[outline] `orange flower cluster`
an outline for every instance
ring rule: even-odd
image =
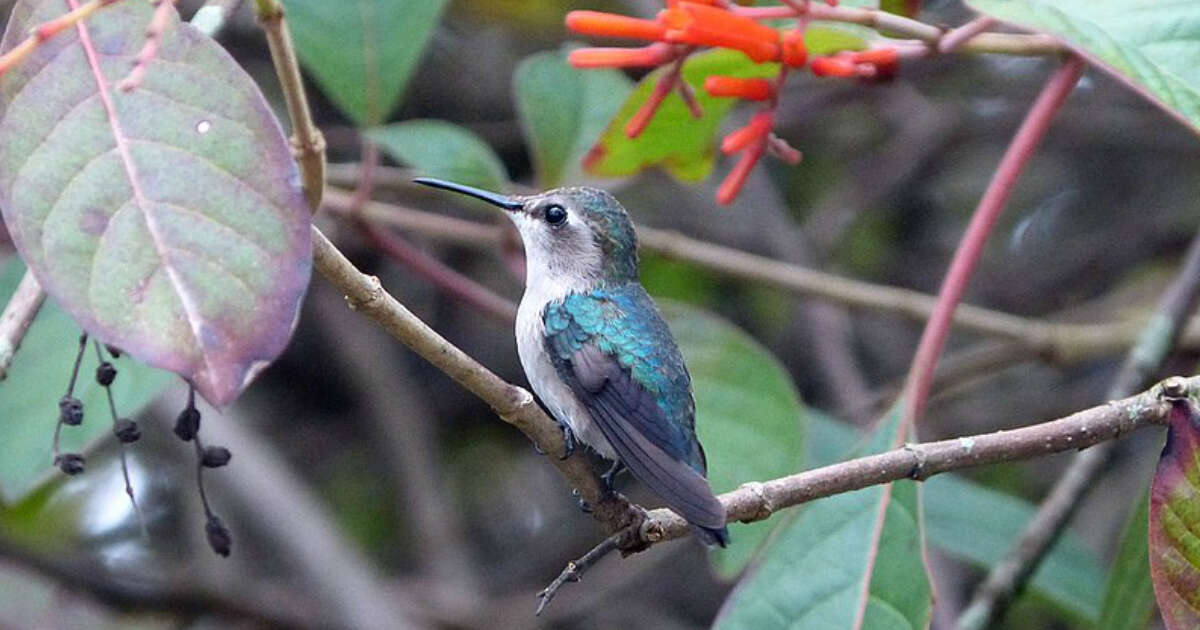
[[[757,161],[766,153],[793,164],[801,159],[800,152],[772,133],[777,97],[790,69],[809,67],[813,75],[844,77],[887,77],[895,73],[899,55],[892,47],[809,58],[804,38],[804,13],[809,5],[798,0],[783,0],[801,18],[799,28],[781,31],[757,22],[749,11],[733,5],[729,0],[667,0],[666,7],[653,20],[593,11],[570,11],[565,23],[571,31],[585,35],[639,40],[651,43],[639,48],[585,48],[572,51],[567,60],[576,68],[619,68],[668,66],[644,103],[626,124],[625,134],[633,139],[643,132],[669,93],[677,90],[695,117],[702,114],[691,88],[681,77],[682,62],[699,46],[738,50],[755,63],[776,62],[783,66],[777,79],[707,76],[703,90],[715,97],[734,98],[763,103],[762,109],[743,127],[728,134],[721,142],[721,151],[728,155],[739,154],[739,160],[718,189],[717,202],[727,205],[737,196]]]
[[[756,63],[774,61],[801,68],[806,60],[802,33],[792,31],[785,35],[752,19],[730,11],[718,2],[673,1],[652,20],[594,11],[571,11],[566,18],[566,25],[572,32],[601,37],[624,38],[673,44],[725,48],[740,51]],[[592,51],[605,49],[580,49],[572,52],[568,61],[578,67],[596,67],[598,53]],[[636,64],[651,66],[656,58],[649,54],[615,57],[618,67],[629,67]]]

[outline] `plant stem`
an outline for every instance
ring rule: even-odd
[[[255,0],[256,14],[265,32],[274,66],[281,85],[293,131],[291,141],[294,154],[299,164],[304,192],[311,209],[315,213],[321,204],[325,178],[325,139],[313,121],[306,97],[295,51],[286,22],[283,6],[278,0]]]
[[[923,411],[935,368],[950,329],[952,319],[997,218],[1003,210],[1020,175],[1048,130],[1050,123],[1080,78],[1086,66],[1082,58],[1071,56],[1051,75],[1013,138],[978,205],[951,263],[934,308],[920,340],[905,387],[903,424],[912,425]]]
[[[46,295],[31,272],[27,270],[0,317],[0,381],[4,380],[23,339],[44,302]]]

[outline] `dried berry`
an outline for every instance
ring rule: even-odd
[[[214,552],[224,557],[228,557],[231,552],[232,539],[229,531],[218,516],[214,515],[210,515],[205,527],[207,540]]]
[[[120,419],[114,423],[113,431],[120,442],[127,444],[135,442],[139,440],[141,435],[137,423],[129,419]]]
[[[96,370],[96,381],[103,386],[109,386],[114,380],[117,374],[116,368],[109,362],[105,361],[100,364]]]
[[[203,451],[201,458],[201,464],[206,467],[211,468],[216,468],[224,466],[231,460],[231,452],[226,448],[218,446],[207,446]]]
[[[55,465],[64,473],[68,475],[76,475],[84,471],[85,460],[83,456],[77,453],[65,453],[55,457]]]
[[[61,397],[59,404],[60,414],[60,422],[66,425],[75,426],[81,424],[83,417],[83,405],[81,400],[69,395]]]
[[[178,416],[174,428],[174,432],[182,441],[189,441],[193,439],[199,430],[201,416],[199,410],[193,407],[187,407]]]

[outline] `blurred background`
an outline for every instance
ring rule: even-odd
[[[87,474],[67,479],[49,469],[50,436],[78,332],[63,313],[45,308],[0,394],[0,454],[7,506],[0,516],[0,627],[215,627],[302,624],[321,627],[552,628],[707,628],[734,582],[713,572],[701,546],[687,539],[625,559],[608,557],[535,619],[536,592],[604,536],[555,471],[519,432],[499,421],[486,406],[350,310],[329,284],[314,276],[292,345],[235,405],[220,412],[204,406],[202,436],[233,451],[232,464],[205,474],[210,501],[234,534],[232,558],[215,557],[206,544],[191,449],[169,432],[187,394],[179,380],[118,361],[117,405],[142,410],[143,439],[127,452],[149,534],[144,535],[123,491],[113,439],[91,443]],[[951,255],[996,164],[1054,60],[959,55],[904,64],[897,79],[879,84],[797,77],[789,82],[775,130],[806,155],[798,167],[765,160],[732,207],[715,206],[713,192],[733,161],[719,159],[715,174],[701,183],[680,183],[658,170],[602,183],[616,193],[638,223],[875,283],[936,293]],[[1027,317],[1064,322],[1140,322],[1147,316],[1198,226],[1200,143],[1190,131],[1102,74],[1090,70],[1064,108],[1016,190],[967,293],[966,302]],[[643,279],[651,294],[717,314],[747,333],[782,363],[804,403],[805,414],[853,438],[889,404],[910,363],[921,326],[893,314],[852,310],[650,254],[643,256]],[[652,16],[659,2],[452,0],[390,121],[427,118],[449,120],[474,132],[496,151],[513,181],[533,184],[533,166],[512,99],[513,70],[526,56],[564,45],[564,13],[579,7]],[[1035,423],[1100,403],[1124,352],[1119,348],[1073,356],[1015,356],[938,387],[918,430],[925,441]],[[1111,467],[1092,491],[1042,584],[1026,590],[1000,627],[1088,628],[1094,623],[1116,540],[1136,499],[1146,489],[1163,436],[1152,429],[1121,439]],[[939,486],[929,483],[926,495],[936,590],[935,629],[955,617],[985,570],[984,557],[1000,555],[1069,456],[976,469],[963,476],[1008,512],[985,513],[990,529],[937,507]],[[381,252],[352,225],[326,212],[318,223],[350,257],[436,330],[507,380],[524,385],[510,324],[465,304]],[[403,234],[422,250],[510,300],[519,300],[522,284],[499,247],[429,237],[414,230]],[[219,38],[286,120],[266,45],[247,5]],[[308,93],[333,164],[355,164],[362,154],[359,131],[312,81]],[[379,185],[375,197],[428,212],[499,225],[500,219],[455,199],[406,186]],[[25,550],[61,560],[87,583],[117,584],[145,601],[107,600],[70,588],[19,560]],[[991,350],[989,339],[957,330],[951,337],[946,362]],[[818,428],[807,427],[802,468],[838,459]],[[959,2],[926,2],[924,21],[954,25],[972,17]],[[21,271],[8,248],[0,259],[0,299],[11,293]],[[1179,351],[1163,373],[1195,373],[1198,347]],[[721,128],[736,128],[752,111],[742,107]],[[180,2],[185,18],[201,3]],[[650,499],[630,482],[631,497]]]

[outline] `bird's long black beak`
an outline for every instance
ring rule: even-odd
[[[432,178],[419,177],[412,180],[416,183],[436,188],[452,191],[479,199],[506,210],[515,211],[523,208],[523,204],[519,199],[473,187],[444,180]]]

